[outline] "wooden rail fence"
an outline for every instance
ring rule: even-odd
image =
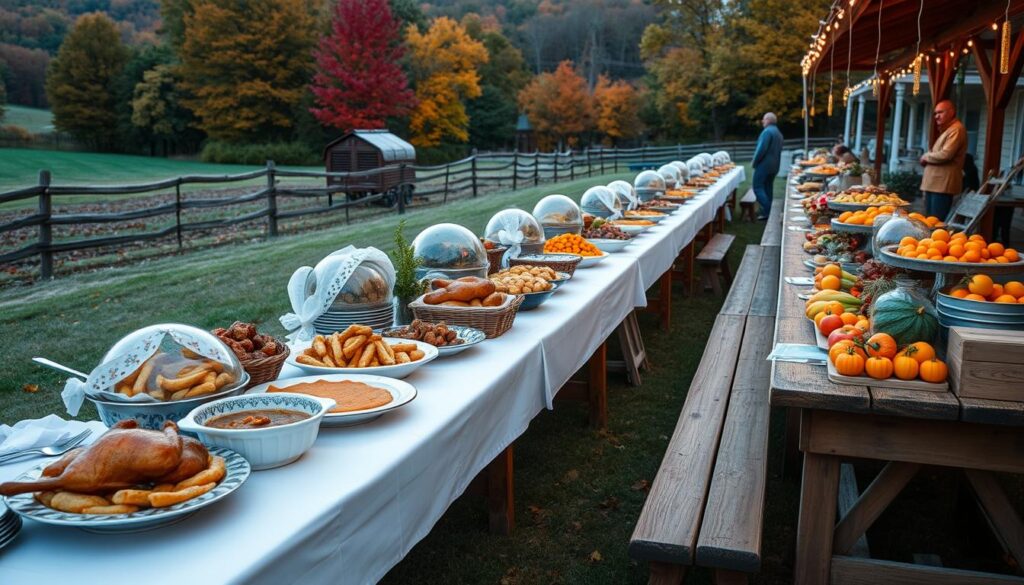
[[[37,241],[0,254],[0,266],[39,255],[41,278],[53,277],[53,254],[137,243],[174,236],[180,249],[186,233],[235,225],[265,218],[267,236],[276,237],[280,220],[345,211],[347,218],[350,208],[372,204],[388,205],[401,215],[415,202],[394,193],[378,193],[359,198],[348,196],[351,186],[388,169],[383,168],[353,173],[337,173],[282,169],[269,160],[264,168],[241,174],[184,176],[140,184],[78,186],[53,184],[50,171],[41,170],[37,184],[0,193],[0,205],[37,198],[37,212],[0,224],[0,234],[37,226]],[[459,161],[433,166],[412,165],[416,173],[415,195],[421,201],[440,196],[442,204],[456,196],[478,197],[486,190],[504,187],[518,188],[621,171],[640,166],[656,167],[673,160],[685,160],[698,153],[725,150],[737,161],[750,160],[756,143],[748,141],[621,149],[601,148],[549,153],[476,153]],[[172,189],[175,201],[139,209],[113,213],[53,213],[54,201],[73,196],[130,196]],[[53,227],[112,223],[155,218],[166,217],[161,228],[144,232],[54,241]],[[183,198],[181,188],[191,185],[237,185],[263,178],[266,183],[240,195],[223,198]],[[199,221],[182,221],[183,210],[225,208],[263,200],[263,208],[229,217],[205,218]],[[280,207],[279,203],[283,198],[308,201],[308,205]],[[786,141],[786,149],[800,148],[802,140]],[[813,146],[829,146],[832,139],[815,139]],[[330,178],[336,184],[326,185]]]

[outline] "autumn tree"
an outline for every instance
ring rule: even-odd
[[[478,68],[488,60],[487,50],[482,43],[471,38],[460,24],[446,16],[434,20],[426,32],[421,34],[414,26],[406,29],[406,42],[409,47],[410,67],[414,81],[417,104],[410,117],[411,142],[417,146],[430,147],[439,145],[446,139],[459,142],[467,142],[469,121],[464,101],[481,96]]]
[[[398,21],[391,14],[387,0],[340,0],[336,5],[330,33],[321,38],[315,54],[317,70],[310,88],[315,97],[316,106],[310,110],[321,124],[345,131],[356,128],[383,128],[388,117],[406,115],[415,101],[400,63],[404,53],[404,47],[398,42],[399,36]]]
[[[30,49],[0,42],[0,62],[3,66],[1,75],[6,86],[8,103],[40,108],[48,108],[45,88],[46,73],[51,57],[42,49]]]
[[[473,12],[463,16],[461,23],[471,37],[483,43],[488,53],[488,61],[479,68],[481,92],[479,97],[468,101],[466,105],[469,118],[469,142],[478,148],[499,149],[506,145],[513,139],[518,115],[517,94],[529,81],[530,77],[521,51],[502,34],[500,25],[495,18],[483,18]]]
[[[47,73],[46,89],[57,129],[69,133],[80,141],[105,150],[115,145],[117,116],[114,84],[128,57],[115,24],[104,14],[99,12],[81,15],[63,42]]]
[[[195,122],[191,112],[181,104],[182,98],[179,87],[180,81],[177,74],[177,68],[170,64],[159,64],[144,72],[142,81],[136,84],[130,104],[132,113],[131,122],[152,142],[162,143],[166,155],[168,145],[194,147],[201,135],[190,126]]]
[[[641,104],[638,92],[631,84],[623,80],[618,80],[611,82],[607,76],[601,75],[594,90],[594,95],[596,107],[596,127],[610,141],[613,146],[618,144],[619,140],[635,138],[641,134],[643,127],[639,116]]]
[[[306,89],[312,65],[311,50],[314,44],[315,24],[305,0],[254,0],[242,3],[219,0],[190,0],[191,12],[184,15],[184,39],[180,52],[183,87],[190,93],[184,104],[197,115],[199,127],[215,140],[231,142],[278,140],[289,137],[294,126],[295,112]]]
[[[574,68],[570,61],[562,61],[553,73],[543,73],[535,77],[519,94],[519,106],[527,115],[537,135],[539,146],[544,149],[576,145],[580,135],[594,128],[594,101],[585,80]]]

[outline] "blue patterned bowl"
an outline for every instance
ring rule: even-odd
[[[100,399],[86,395],[87,399],[95,404],[101,420],[108,428],[122,420],[135,419],[141,428],[156,430],[161,430],[165,421],[177,422],[198,406],[222,398],[240,394],[248,384],[250,378],[249,374],[243,371],[238,381],[219,392],[194,398],[174,401],[152,402],[134,402],[124,401],[120,402]]]
[[[227,448],[237,452],[247,459],[254,470],[268,469],[285,465],[294,461],[312,446],[316,439],[322,418],[336,404],[334,400],[314,397],[302,394],[276,392],[271,394],[249,394],[225,398],[197,407],[177,424],[182,430],[196,434],[201,442],[208,445]],[[260,428],[236,429],[223,429],[206,426],[205,422],[215,417],[231,413],[259,409],[275,409],[299,411],[309,414],[309,418],[290,424]]]

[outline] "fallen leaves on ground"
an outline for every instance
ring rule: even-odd
[[[590,562],[595,563],[600,562],[604,559],[601,554],[598,550],[594,550],[594,551],[590,553],[589,558]]]
[[[35,393],[39,391],[39,386],[36,384],[25,384],[22,388],[24,392],[31,393]]]

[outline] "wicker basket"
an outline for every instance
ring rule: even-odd
[[[516,295],[502,307],[459,307],[425,304],[421,297],[409,305],[413,311],[415,318],[430,322],[444,321],[451,325],[472,327],[483,331],[488,339],[500,336],[511,328],[517,312],[524,299],[522,295]]]
[[[250,380],[245,388],[248,389],[260,384],[276,380],[280,373],[286,360],[290,353],[290,348],[285,344],[275,339],[278,345],[283,348],[283,351],[275,355],[257,359],[241,361],[243,368],[250,376]]]
[[[491,249],[487,249],[487,255],[489,263],[488,271],[488,275],[498,272],[501,268],[502,257],[508,248],[506,247],[497,246],[497,247]]]
[[[510,260],[510,266],[522,265],[543,266],[548,267],[557,272],[564,272],[572,276],[575,270],[583,257],[567,254],[542,254],[529,258],[525,258],[521,257]],[[544,256],[573,256],[573,260],[557,260],[539,259]]]

